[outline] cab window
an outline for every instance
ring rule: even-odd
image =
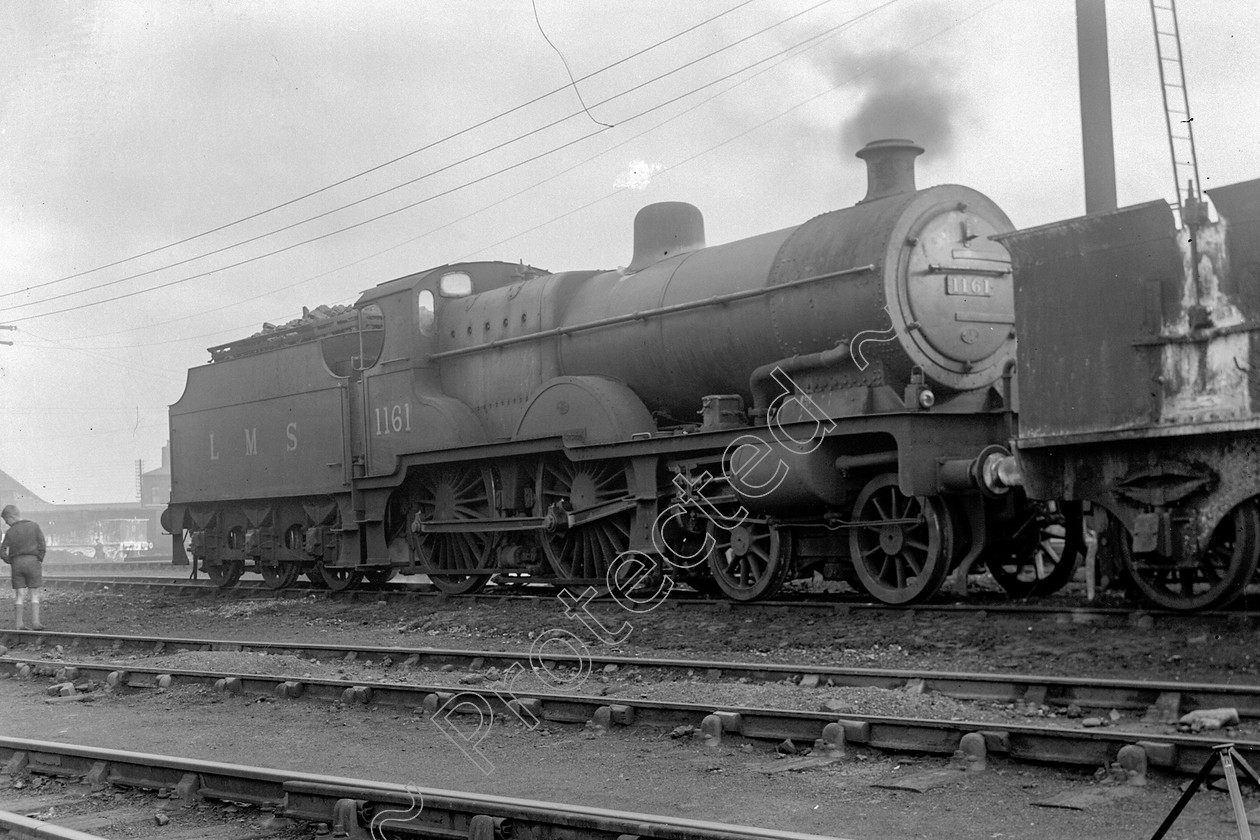
[[[442,297],[453,298],[465,297],[472,294],[473,290],[472,277],[466,272],[450,272],[442,275],[439,281],[439,292]]]
[[[432,290],[421,290],[418,295],[418,304],[417,321],[419,332],[423,335],[427,336],[432,334],[435,322],[435,300]]]

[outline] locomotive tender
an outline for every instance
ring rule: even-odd
[[[1220,218],[1212,223],[1204,203],[1188,202],[1178,229],[1166,203],[1157,201],[999,236],[1014,256],[1022,402],[1017,456],[1000,465],[1002,473],[1037,499],[1066,499],[1093,506],[1101,568],[1152,604],[1175,610],[1220,608],[1242,595],[1260,563],[1260,341],[1260,179],[1207,190]]]
[[[857,154],[868,164],[868,192],[855,206],[830,212],[797,226],[707,248],[699,210],[681,202],[647,206],[635,217],[633,258],[625,270],[549,273],[521,264],[477,262],[443,266],[392,280],[365,291],[347,314],[211,348],[211,363],[191,370],[184,395],[171,407],[172,497],[166,520],[179,559],[185,551],[221,585],[232,585],[246,567],[257,568],[272,587],[289,585],[302,573],[334,589],[423,571],[445,592],[473,592],[493,576],[531,575],[568,585],[603,583],[614,557],[631,550],[659,558],[706,556],[673,569],[697,588],[744,601],[768,597],[788,578],[818,574],[852,583],[887,603],[910,604],[934,595],[948,574],[984,563],[1011,592],[1026,594],[1062,585],[1075,563],[1045,552],[1046,507],[1030,503],[997,474],[1015,433],[1015,307],[1010,255],[996,237],[1013,229],[1003,210],[974,189],[953,185],[915,189],[913,160],[923,150],[905,140],[871,142]]]

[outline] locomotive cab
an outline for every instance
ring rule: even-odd
[[[354,306],[363,313],[375,307],[382,313],[383,331],[378,363],[363,373],[355,401],[359,408],[354,440],[363,462],[363,474],[369,476],[391,475],[397,470],[399,455],[483,442],[487,438],[481,424],[466,404],[443,389],[437,355],[443,332],[452,332],[455,323],[482,292],[500,288],[540,272],[528,267],[496,262],[480,262],[444,266],[383,283],[365,292]]]

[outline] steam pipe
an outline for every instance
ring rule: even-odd
[[[765,416],[775,397],[770,395],[773,382],[773,374],[777,370],[787,374],[829,367],[850,357],[850,348],[848,342],[841,342],[835,348],[810,354],[795,356],[761,366],[754,370],[750,378],[750,388],[753,398],[752,416]]]

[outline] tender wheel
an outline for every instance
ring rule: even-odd
[[[294,586],[301,572],[297,564],[281,562],[271,564],[259,563],[259,570],[267,587],[274,590],[289,588]]]
[[[908,497],[900,491],[896,474],[888,473],[871,480],[862,491],[855,503],[853,518],[857,524],[850,531],[850,553],[859,581],[869,594],[886,604],[907,605],[922,602],[937,593],[949,571],[954,536],[953,524],[943,501],[937,497]]]
[[[478,520],[493,516],[493,482],[489,470],[456,467],[427,472],[420,483],[415,500],[418,509],[416,521]],[[465,532],[426,533],[413,531],[415,550],[427,568],[444,571],[465,572],[489,569],[493,556],[494,534],[470,530]],[[489,581],[489,575],[435,574],[429,571],[428,576],[438,589],[453,594],[466,594],[480,591]]]
[[[362,578],[362,573],[358,568],[340,567],[327,567],[320,563],[317,567],[318,572],[324,586],[334,592],[348,591],[357,587]]]
[[[540,535],[544,551],[555,574],[567,581],[578,580],[603,584],[611,561],[628,549],[635,510],[631,508],[570,528],[565,521],[567,513],[578,513],[612,502],[625,499],[629,494],[624,468],[617,462],[575,463],[567,460],[556,459],[543,462],[539,467],[538,494],[543,513],[550,522]]]
[[[1043,597],[1057,592],[1070,582],[1086,551],[1082,505],[1078,502],[1026,502],[1021,506],[1016,519],[1009,526],[1009,532],[984,551],[983,558],[990,573],[1000,586],[1015,598]]]
[[[1121,556],[1134,588],[1141,597],[1152,604],[1170,610],[1189,611],[1224,607],[1240,596],[1260,565],[1260,511],[1254,502],[1248,501],[1234,508],[1218,525],[1202,555],[1194,563],[1178,564],[1175,560],[1152,554],[1133,554],[1130,534],[1121,526],[1112,530],[1118,537]]]
[[[394,578],[397,573],[397,568],[392,566],[375,566],[363,569],[363,577],[369,584],[375,587],[382,587]]]
[[[244,568],[243,562],[239,560],[226,560],[214,566],[204,566],[203,569],[213,584],[217,587],[224,589],[234,587],[243,574]]]
[[[778,592],[787,578],[790,565],[790,534],[770,524],[748,521],[729,529],[714,523],[709,523],[709,533],[715,541],[714,550],[709,554],[708,563],[713,581],[725,596],[735,601],[748,602],[770,598]]]
[[[282,589],[294,586],[301,573],[301,568],[296,562],[276,561],[269,563],[259,560],[258,565],[258,570],[262,576],[266,586],[271,589]],[[289,551],[301,551],[302,545],[303,527],[298,524],[292,524],[284,532],[282,538],[282,546]]]

